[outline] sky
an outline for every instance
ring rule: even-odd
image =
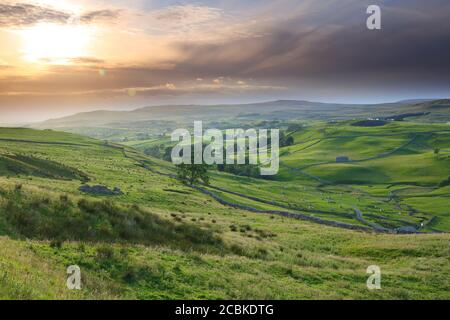
[[[296,99],[329,102],[356,103],[372,103],[420,98],[450,98],[450,2],[446,0],[214,0],[207,1],[137,0],[0,0],[0,123],[37,121],[96,109],[125,110],[152,105],[241,103],[283,99]],[[381,30],[370,30],[366,27],[367,7],[374,4],[381,7]]]

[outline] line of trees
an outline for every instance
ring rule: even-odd
[[[179,179],[191,185],[201,181],[204,183],[209,184],[209,175],[208,171],[211,169],[216,169],[221,172],[227,172],[235,175],[267,179],[274,179],[274,176],[261,176],[259,166],[254,164],[249,164],[248,154],[246,158],[245,164],[219,164],[215,166],[209,166],[205,164],[194,164],[193,158],[194,154],[193,149],[191,153],[192,155],[191,164],[181,164],[176,166]],[[168,161],[171,161],[172,146],[166,146],[163,144],[148,147],[144,150],[144,154]],[[291,135],[286,135],[285,131],[280,131],[280,139],[279,143],[280,147],[284,147],[293,145],[295,141]],[[271,140],[269,136],[268,142],[269,148],[271,144]],[[223,150],[223,154],[227,154],[225,148]],[[202,146],[204,150],[206,145]],[[236,144],[234,148],[238,148]]]

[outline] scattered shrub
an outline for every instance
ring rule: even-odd
[[[62,248],[63,242],[64,241],[57,239],[55,239],[50,242],[50,247],[55,249],[59,249]]]
[[[115,254],[114,249],[109,246],[103,245],[105,246],[98,247],[96,251],[97,257],[97,259],[102,260],[110,260],[115,257],[114,256]]]
[[[259,237],[263,238],[267,238],[276,237],[276,234],[272,232],[259,229],[255,229],[255,231],[258,235]]]
[[[126,270],[124,272],[122,277],[123,281],[127,282],[128,283],[133,283],[138,279],[139,273],[136,267],[132,266],[127,266]]]

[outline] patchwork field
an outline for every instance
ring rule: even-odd
[[[263,210],[286,210],[324,219],[359,225],[364,223],[355,212],[360,211],[367,223],[374,223],[393,231],[406,228],[413,228],[420,232],[446,232],[450,230],[443,226],[447,224],[447,210],[439,203],[449,198],[444,183],[450,174],[450,133],[448,125],[436,124],[417,124],[405,122],[389,122],[382,126],[363,126],[355,125],[355,120],[337,123],[320,123],[307,127],[302,127],[288,134],[294,137],[295,144],[280,149],[280,171],[274,180],[268,180],[213,172],[211,178],[211,186],[217,188],[209,190],[230,202]],[[152,160],[148,163],[155,165],[165,172],[176,173],[168,162]],[[151,145],[152,141],[132,141],[125,143],[143,151]],[[407,192],[421,187],[420,206],[414,206],[415,193]],[[160,142],[170,147],[170,140],[166,139]],[[337,161],[337,157],[346,157],[345,161]]]

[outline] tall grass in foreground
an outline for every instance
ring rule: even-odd
[[[0,230],[11,236],[41,240],[52,240],[57,247],[61,241],[79,241],[128,243],[150,245],[164,245],[183,250],[223,251],[223,244],[219,237],[210,230],[203,229],[193,224],[167,220],[137,205],[118,205],[107,199],[103,200],[90,200],[82,198],[77,201],[71,200],[68,196],[63,194],[56,198],[30,194],[23,190],[21,185],[16,185],[14,190],[0,190]]]

